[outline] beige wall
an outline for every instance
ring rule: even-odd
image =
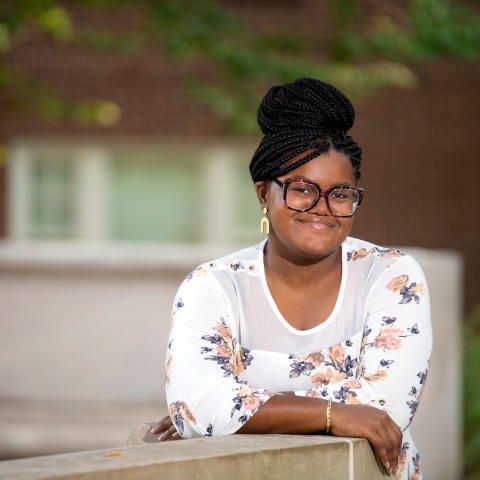
[[[172,300],[178,285],[190,269],[202,261],[214,258],[239,247],[195,248],[144,246],[40,245],[5,243],[0,248],[0,457],[123,445],[133,423],[157,420],[166,410],[163,383],[163,369]],[[419,411],[412,426],[414,438],[421,453],[423,466],[428,478],[452,480],[458,478],[460,438],[460,355],[459,334],[461,299],[461,260],[455,252],[405,249],[415,256],[425,271],[431,292],[434,333],[434,350],[429,378]]]

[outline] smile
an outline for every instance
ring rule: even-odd
[[[326,231],[331,229],[335,226],[330,222],[324,219],[320,218],[312,218],[310,219],[299,219],[297,220],[305,226],[319,231]]]

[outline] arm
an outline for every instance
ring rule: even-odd
[[[266,391],[261,385],[250,386],[240,382],[239,377],[240,373],[249,367],[251,358],[249,350],[242,347],[237,340],[238,336],[237,327],[223,289],[216,277],[204,268],[194,270],[182,284],[177,294],[172,315],[172,326],[167,353],[166,384],[167,399],[171,418],[179,435],[185,438],[205,436],[233,434],[255,415],[275,393]]]
[[[350,371],[342,381],[308,389],[326,397],[330,396],[337,402],[349,404],[362,404],[371,405],[386,411],[402,431],[408,427],[412,420],[421,398],[428,371],[432,345],[429,297],[423,272],[415,261],[408,255],[378,272],[372,271],[371,284],[367,286],[365,302],[367,315],[360,357],[352,360]],[[343,348],[341,344],[324,352],[333,372],[347,371],[346,359],[342,358]],[[295,392],[305,395],[311,391]]]

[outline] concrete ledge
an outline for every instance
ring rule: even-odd
[[[154,480],[169,478],[223,480],[234,471],[236,480],[268,479],[287,480],[375,480],[387,478],[383,468],[376,460],[367,440],[316,436],[269,435],[234,435],[143,445],[122,447],[109,454],[110,450],[101,450],[0,462],[0,478],[7,480],[67,479],[72,480],[131,480],[136,479]],[[137,432],[151,428],[148,424],[136,428]]]

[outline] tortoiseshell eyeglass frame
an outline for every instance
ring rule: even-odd
[[[270,179],[284,190],[283,199],[283,203],[285,207],[295,211],[304,212],[311,210],[317,204],[321,197],[325,198],[327,206],[332,216],[336,217],[345,218],[353,217],[357,212],[360,205],[363,199],[364,189],[356,187],[341,185],[335,185],[331,188],[327,190],[322,190],[319,185],[312,181],[308,181],[303,179],[285,178],[283,182],[277,179]],[[300,183],[314,186],[318,191],[318,196],[313,202],[311,206],[306,209],[297,209],[288,205],[286,200],[288,188],[291,183]],[[338,189],[342,190],[354,190],[358,192],[359,198],[355,211],[350,215],[338,215],[332,212],[329,204],[328,197],[331,192]]]

